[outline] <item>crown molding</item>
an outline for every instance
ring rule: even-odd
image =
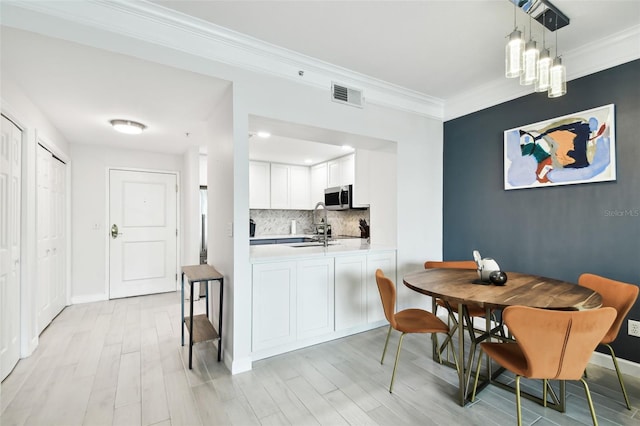
[[[632,61],[640,58],[640,24],[607,37],[585,45],[561,55],[567,70],[567,80],[569,81]],[[491,81],[470,91],[465,92],[447,100],[445,106],[444,121],[450,120],[523,96],[535,93],[531,86],[519,86],[517,79],[507,79],[502,76]]]
[[[332,81],[363,90],[365,102],[443,120],[445,101],[313,58],[216,25],[146,1],[133,2],[122,0],[94,0],[78,2],[60,2],[42,1],[12,2],[3,4],[3,24],[92,46],[92,41],[82,36],[82,32],[73,29],[97,29],[173,49],[203,58],[250,71],[279,77],[325,90],[329,96]],[[43,15],[56,17],[68,25],[42,25]],[[33,13],[38,14],[40,19],[34,19]],[[304,71],[303,77],[299,75],[299,71]]]

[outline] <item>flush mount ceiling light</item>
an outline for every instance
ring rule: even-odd
[[[552,98],[561,96],[566,93],[566,70],[558,53],[557,30],[569,24],[569,18],[547,0],[539,0],[532,2],[523,2],[519,0],[509,0],[514,5],[514,29],[508,37],[508,41],[505,50],[505,77],[510,78],[520,77],[520,85],[533,85],[536,92],[548,91],[548,97]],[[516,16],[518,6],[529,15],[530,26],[529,31],[529,39],[525,46],[522,32],[518,30]],[[542,53],[538,50],[532,34],[532,18],[543,26],[543,46]],[[556,33],[555,59],[551,59],[550,51],[546,47],[544,41],[544,33],[545,29]]]
[[[259,131],[255,134],[259,137],[262,138],[269,138],[271,135],[271,133],[266,131]]]
[[[127,134],[138,134],[142,133],[142,131],[146,129],[145,125],[141,123],[129,120],[119,119],[110,120],[110,123],[116,131]]]

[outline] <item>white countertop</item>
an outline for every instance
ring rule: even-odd
[[[354,238],[356,239],[341,239],[333,240],[331,245],[327,247],[322,246],[298,247],[288,244],[273,244],[250,246],[250,258],[252,263],[257,263],[278,260],[285,260],[299,258],[303,258],[360,254],[366,254],[377,251],[395,250],[396,248],[388,245],[372,244],[367,244],[365,239]]]

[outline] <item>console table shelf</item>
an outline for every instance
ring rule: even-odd
[[[211,340],[217,340],[218,348],[218,362],[221,362],[222,348],[223,288],[223,275],[218,272],[215,268],[206,264],[201,265],[182,266],[182,284],[181,288],[182,324],[181,343],[184,347],[184,332],[185,324],[189,332],[189,369],[192,369],[192,348],[194,343]],[[219,308],[218,329],[217,332],[209,318],[209,283],[212,281],[219,281]],[[206,314],[193,315],[194,283],[202,282],[206,283],[205,292]],[[185,317],[184,306],[184,296],[185,277],[187,283],[190,287],[189,315]]]

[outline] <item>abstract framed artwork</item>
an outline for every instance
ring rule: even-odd
[[[614,104],[607,105],[544,121],[515,128],[504,131],[504,190],[608,181],[616,181],[615,142],[615,111]]]

